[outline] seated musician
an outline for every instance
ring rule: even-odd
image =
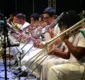
[[[26,20],[26,15],[22,14],[23,13],[19,13],[16,15],[17,21],[21,26],[20,29],[22,31],[24,31],[22,30],[30,25]]]
[[[41,72],[41,80],[83,80],[83,76],[85,78],[84,76],[84,73],[85,73],[84,71],[84,68],[85,68],[85,64],[84,64],[85,63],[85,59],[84,59],[85,57],[84,58],[85,54],[84,53],[85,53],[85,39],[82,34],[79,32],[75,34],[75,33],[73,35],[71,34],[71,35],[69,34],[68,35],[65,35],[65,33],[61,35],[61,39],[62,39],[62,41],[64,41],[68,48],[68,51],[67,52],[64,52],[62,51],[58,48],[58,49],[55,49],[53,50],[53,53],[51,53],[52,55],[58,56],[64,59],[70,59],[67,62],[62,62],[58,60],[54,61],[54,60],[50,60],[48,62],[44,64]],[[63,27],[64,28],[65,27],[66,29],[73,25],[76,23],[81,19],[79,18],[78,14],[74,11],[67,12],[62,16],[62,18],[59,20],[59,25],[62,28]],[[74,27],[78,27],[78,25]],[[67,36],[70,35],[71,37]],[[68,33],[70,32],[70,29]],[[74,39],[71,39],[71,37]],[[68,39],[71,39],[70,41]],[[76,32],[75,30],[74,32]],[[85,29],[85,28],[84,28]],[[71,35],[72,35],[72,36]]]
[[[43,31],[55,20],[55,16],[56,14],[54,9],[50,7],[49,7],[45,9],[43,13],[43,18],[45,23],[46,21],[47,26],[44,26],[46,27],[42,29]],[[49,40],[60,33],[60,27],[59,29],[58,25],[55,25],[51,26],[47,31],[45,35],[44,33],[45,39],[46,37],[45,41],[48,41]],[[39,47],[43,45],[41,44],[40,44],[36,43],[37,41],[34,43],[37,44],[38,44]]]
[[[17,26],[16,29],[18,30],[16,31],[16,33],[9,33],[10,36],[12,36],[10,37],[11,39],[10,40],[12,40],[12,43],[15,43],[15,41],[20,42],[24,38],[22,37],[24,35],[25,36],[26,34],[25,34],[25,31],[24,28],[28,27],[30,24],[26,21],[26,16],[24,14],[21,13],[19,13],[15,16],[13,21],[12,24],[11,24],[12,26],[15,25],[15,22],[16,22],[16,24],[19,24],[19,26],[18,29],[17,29]],[[13,53],[13,56],[16,57],[16,53],[18,53],[17,47],[13,47],[11,48],[11,53]],[[19,46],[21,48],[22,45]],[[11,38],[11,37],[13,37]],[[14,38],[12,39],[12,38]],[[20,50],[22,50],[20,49]],[[16,40],[15,40],[16,39]]]
[[[29,29],[31,37],[34,31],[37,27],[39,24],[38,17],[39,19],[39,14],[37,13],[32,13],[30,16],[30,24]],[[29,39],[29,37],[26,38]]]
[[[26,20],[26,15],[22,14],[23,13],[18,13],[16,16],[17,22],[20,26],[19,29],[19,33],[14,35],[15,38],[21,38],[21,36],[26,35],[26,33],[24,29],[30,25]]]

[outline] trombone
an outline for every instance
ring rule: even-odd
[[[57,36],[53,38],[45,43],[44,42],[45,47],[41,50],[44,51],[42,50],[47,49],[47,46],[50,46],[52,44],[60,37],[64,34],[71,34],[70,37],[73,33],[74,34],[73,32],[74,30],[75,32],[75,35],[79,30],[80,29],[84,27],[85,27],[85,18],[84,18],[72,26],[61,33]],[[37,66],[36,66],[37,67],[33,69],[30,74],[29,73],[25,79],[26,80],[38,67],[39,66],[40,66],[40,65],[48,56],[48,54],[52,51],[47,51],[47,55],[43,56],[46,58],[40,58],[42,59],[39,65]],[[16,77],[14,78],[19,77],[20,73],[19,75],[15,76]],[[37,59],[36,63],[38,61]],[[28,68],[29,70],[29,65]],[[76,31],[75,30],[78,30]],[[54,48],[55,48],[55,47],[54,46]]]

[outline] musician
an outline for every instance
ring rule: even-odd
[[[45,9],[43,13],[45,23],[46,22],[49,26],[55,19],[56,14],[54,9],[50,7],[49,7]],[[57,33],[57,36],[60,32],[60,27],[59,29],[58,25],[56,25],[52,26],[52,27],[48,29],[49,34],[50,33],[52,39]],[[54,32],[53,30],[54,28]]]
[[[21,26],[20,29],[22,31],[24,31],[22,30],[30,25],[26,20],[26,15],[21,13],[19,13],[16,15],[17,21]]]
[[[84,55],[85,51],[85,39],[80,32],[78,33],[77,33],[71,36],[72,37],[66,36],[65,35],[67,34],[63,34],[61,37],[62,41],[64,41],[68,48],[68,51],[66,52],[64,52],[59,49],[54,49],[53,53],[54,51],[54,53],[51,54],[57,56],[58,56],[65,59],[70,59],[66,62],[59,62],[57,59],[56,62],[58,64],[53,64],[52,62],[48,62],[43,66],[41,76],[41,80],[76,80],[80,79],[78,80],[83,80],[82,77],[84,77],[85,60],[84,58],[85,54]],[[62,16],[62,17],[59,22],[59,26],[62,27],[68,28],[79,21],[79,17],[76,12],[72,11],[70,12],[66,12],[66,14]],[[72,38],[70,37],[74,38],[69,41],[68,39]],[[45,71],[47,72],[44,72]]]
[[[36,30],[38,25],[39,25],[39,19],[38,21],[39,17],[39,14],[37,13],[32,13],[30,17],[31,28],[33,29],[31,36],[34,37],[36,37],[35,30]]]
[[[48,26],[44,26],[46,27],[42,29],[45,30],[55,19],[56,13],[54,9],[50,7],[49,7],[45,8],[45,10],[43,12],[43,18],[47,25]],[[45,41],[48,41],[49,40],[60,33],[60,27],[59,29],[58,25],[53,25],[55,26],[51,26],[44,35],[45,39]],[[42,46],[42,44],[34,43],[37,44],[39,45],[37,46]]]
[[[19,13],[14,17],[14,21],[13,19],[12,25],[14,25],[18,24],[20,26],[15,28],[19,28],[18,29],[16,33],[10,33],[10,37],[11,36],[16,39],[17,39],[17,43],[18,42],[20,41],[24,38],[22,37],[26,35],[24,28],[28,27],[30,25],[26,20],[26,15],[22,14],[23,13]],[[17,47],[12,47],[11,49],[11,53],[12,51],[14,58],[15,56],[17,57],[19,56],[16,56],[16,52],[17,54],[18,52]],[[21,48],[23,44],[21,46],[21,43],[19,47],[21,51]],[[15,40],[11,41],[14,42],[14,41]],[[17,58],[15,58],[15,59],[16,59]]]
[[[13,36],[16,38],[20,39],[21,41],[21,37],[24,38],[21,36],[25,35],[24,36],[26,35],[26,30],[24,29],[30,25],[26,20],[26,15],[22,14],[23,13],[18,13],[16,16],[17,23],[18,23],[20,27],[19,28],[19,33]]]

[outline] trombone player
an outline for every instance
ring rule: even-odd
[[[68,47],[68,51],[66,52],[64,52],[58,49],[54,49],[52,53],[49,54],[52,55],[58,56],[65,59],[70,59],[66,62],[62,63],[60,61],[60,64],[57,60],[57,64],[53,65],[51,65],[52,63],[48,61],[45,65],[44,63],[41,74],[41,80],[84,80],[83,77],[84,79],[84,75],[85,71],[84,73],[85,69],[84,71],[85,65],[85,39],[81,33],[80,32],[76,32],[78,33],[74,33],[75,34],[71,35],[71,37],[67,36],[70,34],[65,34],[65,33],[60,36],[63,42],[65,42],[65,43],[67,46]],[[70,12],[66,12],[59,21],[59,27],[63,27],[68,28],[76,23],[80,20],[80,18],[76,12],[74,11],[68,11]],[[74,30],[74,32],[78,31],[76,30]],[[46,71],[46,75],[45,73],[44,71]],[[76,27],[80,26],[78,25],[79,26],[74,26]],[[70,40],[68,39],[73,38]],[[85,31],[85,28],[84,29]]]

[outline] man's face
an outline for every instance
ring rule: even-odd
[[[51,17],[47,14],[43,14],[44,18],[44,21],[49,25],[53,22],[54,18],[55,17]]]

